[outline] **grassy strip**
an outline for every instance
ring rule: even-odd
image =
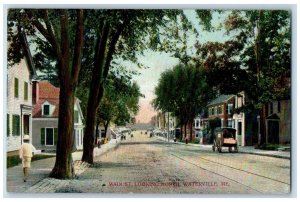
[[[7,168],[9,168],[15,166],[16,166],[22,162],[18,155],[14,155],[16,156],[8,156],[7,159]],[[36,156],[35,154],[31,160],[32,161],[33,161],[49,158],[54,157],[56,156],[50,155],[36,154]]]
[[[276,150],[281,147],[289,147],[290,145],[274,144],[263,144],[261,145],[255,145],[255,149],[268,150]]]

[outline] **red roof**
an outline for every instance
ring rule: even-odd
[[[48,98],[55,99],[59,99],[59,95],[60,89],[54,86],[50,83],[47,81],[40,81],[39,84],[39,98],[43,98],[47,99]]]
[[[54,86],[50,83],[47,81],[40,81],[38,82],[39,88],[39,97],[37,102],[34,106],[33,111],[33,118],[39,118],[44,117],[46,116],[42,116],[42,104],[46,101],[55,106],[55,109],[53,113],[46,117],[57,118],[58,118],[59,114],[59,95],[60,89]]]

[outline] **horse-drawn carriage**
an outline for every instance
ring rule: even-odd
[[[214,143],[212,147],[213,152],[214,151],[217,149],[221,154],[222,150],[222,147],[228,147],[228,151],[231,152],[238,152],[238,143],[236,137],[236,129],[227,127],[221,128],[219,127],[214,130],[214,137],[215,135]]]

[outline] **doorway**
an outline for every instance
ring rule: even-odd
[[[29,131],[30,127],[29,129],[30,125],[29,122],[30,116],[28,115],[23,115],[23,125],[24,123],[23,128],[23,134],[25,135],[29,135]]]
[[[268,123],[268,143],[271,144],[279,144],[279,121],[277,120],[269,120]]]

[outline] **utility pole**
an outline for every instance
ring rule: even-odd
[[[170,133],[169,126],[170,128],[169,116],[169,112],[166,113],[168,113],[168,143],[169,141],[170,134],[169,133]]]

